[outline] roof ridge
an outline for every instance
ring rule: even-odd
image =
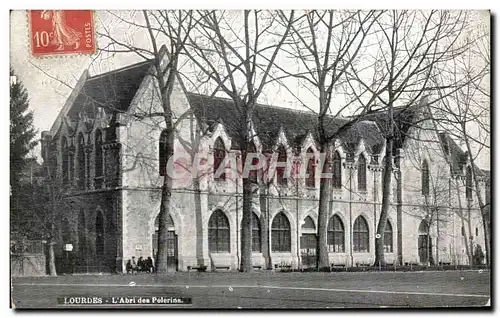
[[[289,111],[293,113],[302,113],[313,116],[318,114],[313,112],[305,110],[292,108],[284,106],[273,105],[261,103],[256,103],[256,106],[271,108],[279,109],[281,111]],[[192,92],[187,92],[187,94],[196,95],[196,96],[212,98],[213,99],[217,99],[232,102],[234,101],[232,99],[228,97],[214,96]],[[328,117],[332,119],[345,120],[348,118],[344,117],[339,117],[327,115]]]
[[[119,68],[102,73],[91,76],[88,79],[87,77],[87,81],[100,78],[108,75],[115,74],[121,72],[126,71],[133,68],[142,66],[146,64],[151,63],[152,60],[145,60],[147,61],[143,61],[136,63],[124,66],[124,67]]]

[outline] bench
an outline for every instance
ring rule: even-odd
[[[330,270],[337,269],[347,269],[346,265],[344,264],[333,264],[333,262],[330,266]]]
[[[275,264],[275,269],[286,270],[291,270],[292,267],[291,264],[285,264],[281,263],[283,264]]]
[[[262,269],[262,265],[253,265],[253,268],[256,269]]]
[[[197,270],[199,272],[205,272],[207,268],[207,266],[187,266],[187,268],[188,272],[192,270],[193,268],[193,270]]]
[[[230,266],[228,265],[220,265],[212,267],[215,269],[213,270],[223,269],[230,270]]]

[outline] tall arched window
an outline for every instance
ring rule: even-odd
[[[214,166],[213,170],[214,174],[214,179],[222,181],[226,179],[226,176],[224,172],[219,172],[219,168],[222,169],[221,166],[224,162],[226,151],[224,144],[221,138],[219,136],[215,141],[213,150],[214,158]]]
[[[290,224],[286,216],[283,212],[279,212],[274,218],[272,224],[272,252],[291,252],[291,237]]]
[[[79,256],[81,257],[85,257],[87,248],[86,243],[87,245],[86,238],[86,231],[85,216],[84,211],[82,208],[79,213],[78,224],[78,246]]]
[[[85,157],[85,144],[84,137],[82,133],[79,133],[78,138],[78,150],[77,148],[78,156],[78,187],[82,189],[83,188],[85,188],[85,172],[86,168],[85,166],[86,162]]]
[[[426,159],[424,159],[422,163],[422,169],[421,173],[422,183],[422,195],[427,196],[429,195],[429,167],[428,163]]]
[[[316,159],[314,155],[314,151],[310,147],[307,151],[307,158],[309,158],[307,164],[307,168],[306,172],[307,176],[306,181],[306,186],[314,188],[315,186],[315,181],[316,163]]]
[[[385,253],[392,253],[393,251],[393,229],[391,224],[389,220],[388,219],[384,230],[384,242],[383,244]]]
[[[329,252],[341,253],[345,252],[345,235],[344,226],[342,221],[338,215],[335,215],[330,218],[328,225],[327,232],[327,241]]]
[[[62,161],[62,170],[63,184],[68,184],[69,180],[69,170],[68,172],[69,166],[69,152],[68,145],[66,137],[62,137],[61,143]]]
[[[261,252],[261,235],[260,222],[258,216],[254,213],[252,213],[252,251],[255,252]]]
[[[220,210],[216,210],[211,216],[209,221],[208,228],[209,251],[212,253],[230,252],[230,231],[229,222],[225,214]]]
[[[354,222],[353,231],[353,248],[354,252],[369,252],[369,231],[367,222],[363,216],[359,216]]]
[[[95,133],[94,141],[95,153],[95,187],[97,188],[101,188],[103,184],[103,161],[102,140],[102,134],[101,130],[97,129]]]
[[[466,197],[468,200],[472,200],[472,190],[473,184],[472,175],[472,171],[471,166],[468,166],[466,172]]]
[[[159,174],[160,176],[164,176],[166,175],[166,171],[167,161],[168,160],[167,155],[168,146],[167,135],[167,130],[163,130],[160,135],[159,144]]]
[[[360,154],[358,160],[357,174],[358,184],[358,190],[362,191],[366,191],[367,186],[366,175],[366,160],[363,154]]]
[[[285,176],[286,167],[282,166],[276,168],[277,182],[278,185],[286,186],[287,184],[287,179]],[[277,151],[278,151],[278,155],[277,162],[282,163],[283,166],[287,161],[287,155],[285,147],[282,145],[280,145]]]
[[[341,172],[342,174],[341,165],[341,159],[340,155],[336,150],[333,155],[333,165],[332,170],[333,174],[332,183],[332,187],[335,189],[341,189],[342,185],[342,177]]]
[[[97,214],[95,222],[95,233],[96,237],[95,246],[96,254],[99,258],[100,257],[104,256],[104,229],[105,229],[103,216],[101,211],[98,211]]]

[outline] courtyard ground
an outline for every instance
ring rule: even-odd
[[[57,298],[75,296],[102,297],[146,296],[187,297],[192,299],[192,305],[171,305],[163,308],[226,308],[230,309],[261,308],[331,308],[424,307],[459,307],[484,306],[491,297],[490,271],[480,270],[469,271],[401,272],[364,272],[312,273],[257,271],[253,273],[217,272],[213,273],[183,272],[164,275],[146,274],[124,275],[76,275],[53,277],[21,277],[12,279],[11,297],[15,308],[68,308],[64,305],[58,305]],[[117,306],[136,309],[138,305],[117,305],[107,304],[98,308]],[[141,308],[159,308],[160,305],[140,305]],[[98,305],[82,305],[88,307],[98,307]]]

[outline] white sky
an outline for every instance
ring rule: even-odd
[[[40,58],[31,56],[28,39],[29,27],[27,17],[27,11],[11,11],[10,20],[10,62],[19,78],[27,89],[30,97],[30,106],[34,113],[34,125],[39,132],[50,129],[56,117],[62,108],[73,87],[84,70],[90,67],[90,74],[93,75],[128,65],[142,60],[139,56],[132,54],[101,55],[97,60],[86,55],[75,56],[45,57]],[[103,11],[96,11],[95,19],[98,30],[102,32],[101,23],[111,30],[112,34],[122,40],[142,47],[149,46],[149,38],[143,31],[120,22],[115,18]],[[268,104],[283,105],[290,107],[299,108],[297,101],[284,89],[274,86],[265,90],[260,101]],[[292,90],[307,102],[315,109],[317,101],[308,93],[295,87]],[[486,153],[480,157],[479,165],[483,168],[489,168],[489,154]],[[106,39],[98,38],[98,47],[105,47]],[[42,69],[57,80],[51,78],[42,72],[38,68]],[[287,82],[290,86],[294,85],[292,80]],[[128,17],[130,13],[119,13]]]

